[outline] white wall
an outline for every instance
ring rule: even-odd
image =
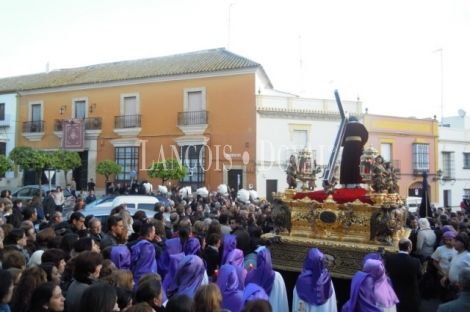
[[[6,142],[6,156],[8,156],[11,151],[15,146],[16,136],[17,105],[17,101],[16,94],[4,94],[0,96],[0,103],[5,103],[5,121],[1,121],[2,125],[3,124],[9,125],[0,127],[0,142]],[[14,174],[14,172],[8,172],[5,174],[5,178],[0,181],[0,186],[4,186],[17,187],[17,179]]]
[[[440,180],[440,186],[439,206],[442,207],[444,203],[444,191],[450,191],[450,196],[449,200],[452,207],[457,208],[462,200],[465,190],[470,190],[470,168],[467,169],[463,168],[464,161],[463,158],[463,153],[470,153],[470,129],[461,127],[462,124],[457,124],[457,128],[439,127],[439,142],[438,146],[439,154],[439,164],[437,168],[443,169],[442,152],[453,152],[455,168],[454,167],[455,180],[448,181]]]

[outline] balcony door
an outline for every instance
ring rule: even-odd
[[[200,91],[191,91],[193,92],[188,92],[188,114],[186,114],[186,118],[185,123],[186,125],[190,125],[201,124],[202,122],[201,118],[201,114],[196,112],[201,112],[203,109],[203,103],[202,92]]]
[[[137,101],[136,97],[124,97],[124,115],[123,126],[126,128],[137,127],[137,117],[138,113],[137,106]]]
[[[74,112],[76,120],[77,119],[85,119],[86,117],[86,102],[84,101],[76,101],[75,104],[75,112]]]
[[[41,104],[34,104],[32,105],[31,106],[31,132],[40,132],[42,131],[41,126]]]

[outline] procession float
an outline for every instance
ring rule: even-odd
[[[344,112],[337,92],[335,92],[336,99],[341,117],[341,122],[328,165],[324,168],[317,165],[309,149],[304,149],[296,155],[290,154],[286,170],[288,187],[284,192],[272,193],[275,199],[272,210],[272,217],[274,224],[274,233],[264,235],[268,238],[276,237],[278,242],[269,246],[272,256],[273,265],[276,269],[301,272],[305,256],[310,248],[317,247],[324,253],[330,274],[335,277],[344,278],[351,278],[357,271],[362,269],[362,260],[367,253],[381,252],[386,258],[387,254],[397,252],[398,239],[409,236],[409,230],[405,229],[406,211],[401,197],[396,193],[400,170],[387,161],[372,147],[365,148],[361,144],[359,154],[349,167],[337,164],[338,156],[341,147],[345,142],[352,141],[361,142],[361,135],[347,134],[348,118]],[[345,187],[340,188],[338,184],[340,168],[349,172],[357,170],[361,180],[361,186]],[[322,190],[314,191],[316,177],[322,171]],[[348,160],[355,158],[349,155]]]

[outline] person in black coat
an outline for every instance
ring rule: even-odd
[[[242,250],[245,256],[251,252],[250,247],[250,234],[245,229],[243,226],[243,222],[241,218],[242,217],[237,217],[230,220],[230,225],[232,229],[232,233],[230,234],[237,236],[237,243],[236,248]]]
[[[214,271],[218,268],[219,258],[219,248],[221,243],[221,239],[220,235],[213,233],[208,236],[207,241],[207,245],[204,250],[204,260],[206,261],[207,265],[207,273],[210,278],[214,275]]]
[[[56,210],[55,209],[55,203],[54,198],[55,190],[50,190],[52,191],[47,191],[43,203],[44,212],[47,220],[51,220],[50,219]]]
[[[420,260],[409,255],[412,249],[412,245],[411,241],[403,237],[399,242],[399,253],[388,257],[386,263],[386,269],[392,282],[393,287],[397,296],[400,301],[397,305],[397,312],[406,311],[419,311],[421,298],[420,297],[420,292],[418,286],[418,281],[420,278],[422,269]]]

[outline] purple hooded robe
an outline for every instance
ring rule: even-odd
[[[169,269],[163,280],[162,286],[164,290],[165,292],[165,290],[169,289],[170,286],[173,279],[175,275],[179,264],[184,257],[184,253],[179,253],[170,256],[170,260]]]
[[[342,312],[353,312],[357,310],[365,312],[381,312],[382,310],[380,306],[389,308],[399,302],[391,285],[385,273],[383,262],[379,260],[369,259],[364,263],[364,271],[359,271],[354,275],[351,286],[350,300],[342,307]]]
[[[202,259],[197,256],[192,255],[188,255],[183,258],[180,262],[178,266],[174,277],[167,291],[168,298],[175,294],[185,294],[192,298],[194,297],[196,291],[202,283],[204,277],[205,269],[204,263]]]
[[[325,304],[331,296],[333,292],[331,278],[328,271],[323,264],[323,254],[316,248],[311,248],[308,253],[303,266],[302,271],[297,280],[296,287],[298,297],[309,304],[315,306],[319,306]]]
[[[239,283],[237,274],[235,268],[231,265],[227,264],[222,266],[219,270],[219,276],[218,274],[217,284],[221,292],[222,296],[222,309],[226,309],[232,312],[239,312],[243,294],[242,290],[239,289]]]
[[[225,234],[227,235],[224,235],[223,245],[223,249],[221,261],[221,264],[225,264],[227,260],[227,258],[231,251],[235,250],[237,245],[237,236],[235,235],[231,235]]]
[[[245,282],[247,274],[247,270],[244,267],[244,258],[243,251],[239,249],[233,249],[228,255],[226,259],[226,262],[221,264],[229,264],[235,267],[236,272],[238,276],[239,284],[238,288],[243,291],[245,287]]]
[[[242,310],[248,300],[249,301],[260,299],[265,300],[269,302],[269,297],[266,293],[263,288],[258,285],[253,283],[248,283],[250,284],[247,284],[243,293],[242,299],[240,307],[240,310]]]
[[[170,261],[170,256],[176,254],[183,252],[181,242],[179,238],[174,238],[167,240],[165,243],[165,250],[161,255],[158,260],[158,273],[164,278],[169,269]]]
[[[185,255],[196,255],[198,251],[200,251],[201,248],[199,240],[196,238],[189,238],[185,244],[183,251]]]
[[[267,248],[263,248],[257,255],[257,268],[249,272],[248,272],[247,276],[245,280],[245,285],[252,283],[254,283],[262,287],[269,296],[273,287],[274,282],[275,278],[275,273],[272,267],[271,255],[269,250]]]
[[[113,262],[117,269],[121,269],[128,270],[130,269],[131,259],[131,254],[127,246],[113,246],[111,252],[110,260]]]
[[[131,247],[131,265],[130,269],[133,273],[135,285],[134,287],[134,291],[136,290],[139,279],[145,274],[150,272],[153,273],[157,273],[157,263],[155,257],[155,249],[153,245],[148,240],[142,239],[136,244]]]

